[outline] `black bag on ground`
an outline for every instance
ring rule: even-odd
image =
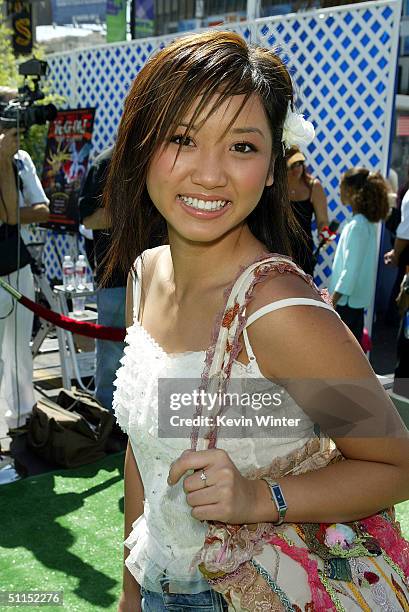
[[[114,422],[114,416],[99,404],[99,402],[85,393],[77,391],[73,392],[62,390],[57,399],[57,403],[45,398],[39,400],[33,410],[29,425],[28,438],[28,445],[41,457],[60,466],[68,468],[75,467],[91,463],[105,456],[106,452],[105,447]]]

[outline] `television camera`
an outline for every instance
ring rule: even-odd
[[[40,88],[40,79],[48,74],[49,66],[46,61],[33,58],[19,65],[19,74],[25,77],[25,83],[18,91],[18,97],[5,103],[0,103],[0,129],[8,129],[17,127],[25,131],[34,125],[42,125],[56,117],[57,111],[56,107],[52,104],[42,105],[35,105],[36,101],[44,99],[45,95]],[[32,81],[35,87],[31,88],[26,81],[27,77],[33,77]]]

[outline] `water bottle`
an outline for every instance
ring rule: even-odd
[[[75,282],[77,291],[84,291],[86,288],[86,274],[87,264],[84,255],[79,255],[75,265]]]
[[[63,280],[64,290],[71,291],[75,289],[75,281],[74,264],[70,256],[66,255],[64,258],[62,266]]]
[[[79,256],[75,264],[75,282],[76,294],[72,297],[73,307],[73,314],[79,316],[84,313],[85,303],[85,296],[77,295],[86,289],[86,275],[87,265],[86,260],[84,255],[79,255]]]

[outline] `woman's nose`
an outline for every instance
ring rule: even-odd
[[[193,183],[207,188],[208,189],[225,186],[227,183],[227,173],[222,160],[221,157],[216,154],[214,150],[209,150],[198,155],[195,160],[195,166],[192,170],[191,177]]]

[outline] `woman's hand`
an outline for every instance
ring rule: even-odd
[[[255,523],[264,519],[258,516],[258,509],[265,506],[265,502],[268,497],[268,489],[264,481],[252,480],[243,477],[226,452],[220,449],[210,449],[212,450],[196,451],[186,450],[181,455],[170,467],[168,482],[170,486],[175,485],[186,472],[193,469],[195,473],[184,478],[183,485],[187,502],[192,508],[192,516],[199,520],[214,520],[226,523],[236,524]],[[276,520],[272,502],[271,507],[271,520]],[[204,472],[206,476],[205,480],[200,477]]]
[[[398,266],[399,262],[399,259],[396,254],[394,250],[395,249],[392,249],[384,254],[384,261],[385,265],[389,265]]]

